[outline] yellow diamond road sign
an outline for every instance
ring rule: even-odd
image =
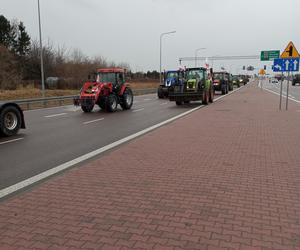
[[[299,58],[300,56],[296,48],[293,43],[294,42],[289,42],[288,46],[285,49],[282,53],[280,57],[285,59],[288,58]]]

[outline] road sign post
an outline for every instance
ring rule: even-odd
[[[279,108],[281,111],[282,101],[282,95],[283,81],[283,74],[282,72],[281,77],[280,92],[280,101]]]
[[[288,110],[288,105],[289,91],[289,85],[290,79],[289,81],[290,76],[290,72],[288,72],[288,77],[287,86],[286,101],[286,110]]]
[[[279,109],[281,110],[282,97],[283,79],[283,72],[288,72],[287,82],[286,103],[286,110],[288,110],[289,89],[290,77],[290,73],[293,72],[299,71],[299,60],[300,56],[296,48],[293,43],[294,42],[289,42],[288,46],[285,49],[280,56],[281,58],[274,59],[274,63],[272,68],[274,72],[281,72],[282,74],[281,80],[280,95],[280,100]]]

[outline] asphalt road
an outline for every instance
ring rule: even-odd
[[[92,113],[83,113],[79,107],[69,106],[29,111],[25,112],[27,130],[21,130],[17,136],[10,138],[0,138],[0,190],[10,186],[83,155],[161,122],[199,106],[199,103],[195,103],[178,107],[174,102],[170,102],[165,99],[157,99],[156,94],[140,96],[135,97],[133,108],[127,111],[120,110],[115,113],[107,113],[95,108]]]
[[[289,98],[292,100],[300,101],[300,85],[298,85],[292,86],[291,82],[290,81],[289,88]],[[261,83],[263,84],[263,88],[273,91],[279,94],[280,92],[280,80],[278,84],[274,83],[271,83],[267,80],[265,80]],[[286,97],[287,89],[287,81],[283,81],[283,87],[282,89],[283,97]],[[284,104],[285,106],[285,103]]]

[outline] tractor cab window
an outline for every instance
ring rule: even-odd
[[[214,73],[214,79],[218,80],[222,80],[223,79],[223,75],[220,73]]]
[[[204,79],[204,72],[202,70],[198,70],[196,69],[194,70],[189,70],[187,73],[187,78],[188,80],[193,79],[197,79],[195,78],[202,80]]]
[[[168,72],[167,74],[167,78],[177,78],[178,77],[178,73],[176,72]]]
[[[116,77],[115,73],[98,73],[99,79],[100,82],[105,83],[112,83],[114,86],[116,83]]]
[[[117,83],[120,84],[124,84],[125,80],[124,74],[122,73],[117,73]]]

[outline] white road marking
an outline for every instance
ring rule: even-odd
[[[165,103],[161,103],[160,105],[165,105],[169,103],[167,102],[163,102]]]
[[[144,101],[148,101],[153,100],[149,98],[145,98],[147,99],[144,99]]]
[[[80,111],[82,109],[79,107],[68,107],[70,108],[65,108],[65,111],[74,112]]]
[[[138,112],[144,110],[144,108],[139,108],[141,109],[132,110],[132,112]]]
[[[269,92],[277,95],[280,96],[280,93],[278,93],[274,91],[264,88],[263,89]],[[295,102],[300,103],[300,101],[299,101],[295,99],[292,99],[289,95],[289,98],[290,100]],[[283,95],[284,98],[286,95]]]
[[[42,180],[51,176],[74,166],[75,165],[87,160],[100,154],[104,152],[112,149],[122,144],[132,140],[145,134],[167,124],[172,122],[189,114],[204,107],[206,107],[202,105],[197,107],[180,114],[157,124],[140,131],[117,141],[105,146],[88,153],[72,160],[55,167],[25,180],[10,186],[1,190],[0,191],[0,199],[19,190],[31,185]],[[214,99],[215,102],[227,96],[232,94],[237,91],[241,90],[244,86],[240,87],[227,94]]]
[[[14,142],[19,141],[25,139],[23,138],[16,138],[18,139],[13,139],[8,141],[0,142],[0,145],[2,145]]]
[[[60,114],[56,114],[45,116],[43,117],[48,118],[49,118],[61,116],[68,114],[66,113],[58,113]]]
[[[104,120],[104,118],[100,118],[95,120],[84,122],[83,123],[84,125],[96,122]]]

